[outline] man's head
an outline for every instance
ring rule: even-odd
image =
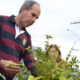
[[[20,27],[22,30],[23,27],[27,27],[33,24],[36,20],[37,19],[39,18],[40,12],[40,6],[36,1],[32,0],[26,0],[22,6],[20,10],[19,15],[15,18],[16,22]]]

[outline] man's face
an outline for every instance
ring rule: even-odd
[[[40,6],[38,4],[34,4],[30,10],[25,9],[20,13],[21,15],[20,19],[20,23],[19,23],[21,27],[21,28],[30,26],[31,25],[36,21],[37,18],[38,20],[40,13]]]

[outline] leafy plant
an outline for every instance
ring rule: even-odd
[[[75,56],[71,57],[71,53],[74,47],[74,44],[70,50],[68,55],[67,56],[65,61],[63,60],[59,61],[57,64],[56,59],[57,56],[59,56],[55,54],[52,59],[51,57],[46,55],[45,52],[46,51],[48,51],[49,43],[49,39],[52,39],[52,36],[48,35],[46,35],[46,39],[47,39],[45,42],[45,51],[42,51],[44,50],[40,47],[35,48],[33,52],[35,56],[36,60],[36,74],[39,76],[37,77],[32,76],[28,70],[26,68],[23,63],[23,61],[21,61],[19,65],[20,65],[22,71],[16,75],[17,76],[13,79],[16,80],[80,80],[80,73],[79,66],[79,62]],[[0,76],[2,76],[1,74]]]
[[[73,49],[73,45],[72,47],[68,55],[69,56],[67,56],[65,61],[63,60],[62,60],[58,63],[56,63],[56,56],[58,55],[55,55],[52,59],[50,56],[46,56],[43,50],[39,47],[36,49],[35,48],[36,56],[37,60],[35,61],[37,62],[36,67],[37,68],[36,72],[38,75],[39,76],[43,76],[44,78],[44,80],[80,80],[80,73],[79,66],[79,62],[75,56],[72,57],[70,61],[69,58],[71,57],[71,53]],[[49,42],[48,41],[50,40],[47,40],[45,46],[45,50],[48,50]],[[47,39],[49,39],[48,35],[47,34]]]

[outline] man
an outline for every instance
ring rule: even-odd
[[[40,6],[36,1],[30,0],[26,0],[22,6],[18,15],[16,16],[0,16],[0,73],[4,75],[5,76],[7,80],[13,80],[13,79],[16,74],[16,73],[20,71],[19,65],[18,64],[21,59],[23,59],[24,63],[29,70],[30,70],[33,75],[34,75],[35,70],[35,66],[34,63],[35,65],[34,56],[33,58],[32,53],[29,53],[31,52],[26,49],[31,49],[32,45],[31,47],[31,39],[30,35],[25,28],[33,24],[36,20],[37,19],[39,18],[40,12]]]

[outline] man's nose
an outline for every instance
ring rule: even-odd
[[[36,21],[36,17],[33,17],[32,20],[34,23]]]

